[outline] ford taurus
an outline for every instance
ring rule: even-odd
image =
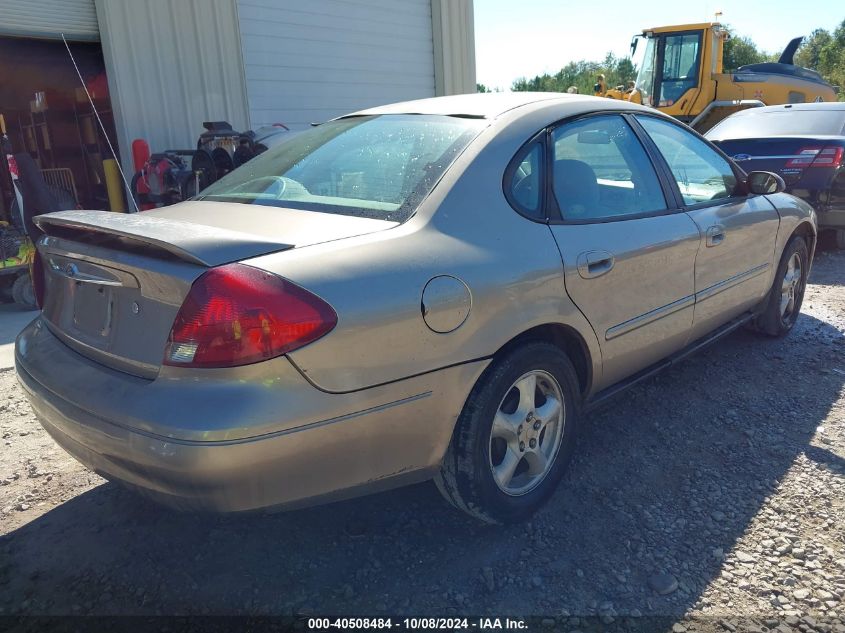
[[[437,98],[370,109],[315,126],[227,175],[189,202],[137,215],[75,210],[39,216],[37,290],[43,311],[16,339],[17,374],[41,422],[57,443],[93,470],[177,507],[232,511],[313,503],[433,478],[449,502],[484,521],[506,523],[524,518],[551,496],[573,454],[583,411],[741,325],[771,336],[787,335],[798,317],[816,240],[816,217],[810,205],[783,192],[784,181],[769,172],[745,173],[697,133],[660,113],[624,102],[574,95],[514,93]]]

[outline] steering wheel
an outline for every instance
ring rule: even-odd
[[[231,189],[231,193],[249,193],[258,196],[271,196],[278,200],[282,197],[287,187],[287,179],[280,176],[261,176],[247,181],[236,186]],[[262,186],[265,187],[263,191],[258,191]]]

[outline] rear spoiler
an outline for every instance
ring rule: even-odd
[[[63,211],[36,216],[33,221],[45,234],[85,241],[86,236],[101,236],[123,238],[131,242],[165,252],[181,260],[209,267],[216,266],[269,253],[290,249],[293,245],[271,241],[258,235],[154,216],[148,213],[130,214],[101,211]]]

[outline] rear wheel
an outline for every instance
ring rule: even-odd
[[[7,303],[12,303],[15,299],[12,295],[12,287],[15,282],[6,275],[0,275],[0,302]]]
[[[25,273],[17,277],[12,286],[12,295],[14,302],[28,309],[37,309],[34,288],[29,274]]]
[[[545,343],[530,343],[493,362],[473,389],[458,420],[453,437],[437,479],[438,488],[454,506],[488,523],[510,523],[526,518],[549,499],[569,463],[575,444],[580,405],[577,376],[567,356],[556,347]]]
[[[757,329],[770,336],[779,337],[784,336],[792,329],[799,315],[806,287],[809,264],[809,253],[807,245],[802,237],[796,236],[790,240],[783,254],[777,270],[773,286],[766,301],[765,309],[756,319]]]

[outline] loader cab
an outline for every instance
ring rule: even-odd
[[[710,74],[720,72],[722,32],[712,24],[700,24],[648,30],[634,37],[631,46],[633,58],[638,49],[642,52],[636,84],[636,89],[642,104],[668,110],[669,114],[682,117],[687,114]]]

